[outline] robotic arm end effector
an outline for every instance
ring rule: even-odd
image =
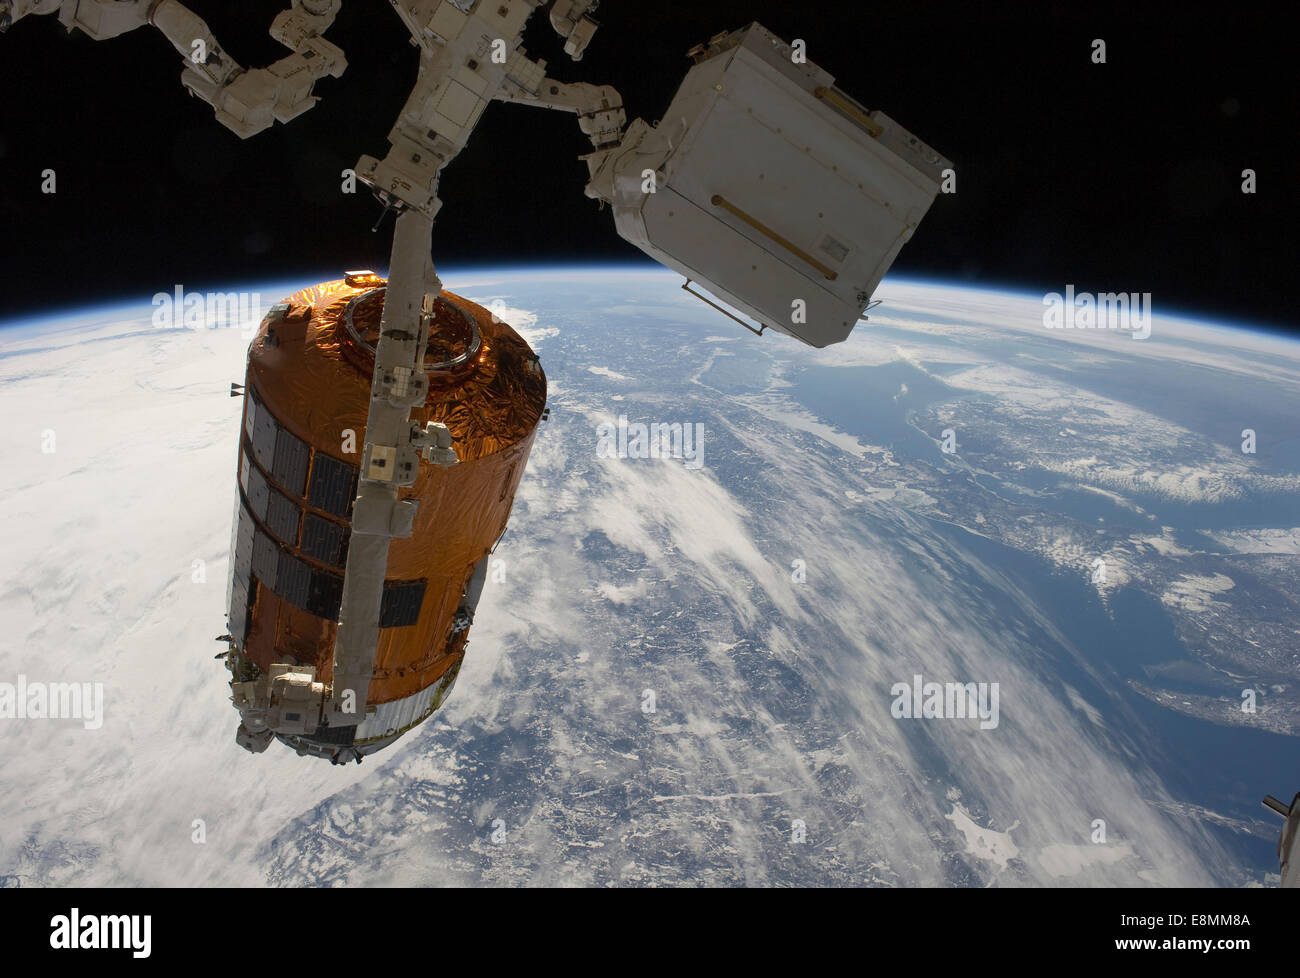
[[[212,106],[218,121],[245,139],[279,122],[286,123],[312,107],[319,99],[311,93],[315,82],[324,76],[339,77],[348,65],[342,50],[321,36],[337,12],[340,0],[295,0],[293,8],[277,15],[270,29],[271,36],[293,52],[267,68],[245,70],[223,53],[204,22],[177,0],[163,0],[152,10],[151,21],[187,59],[181,81],[189,91]]]
[[[588,14],[598,6],[599,0],[556,0],[550,14],[550,21],[555,30],[565,41],[564,50],[575,62],[580,61],[598,26]]]

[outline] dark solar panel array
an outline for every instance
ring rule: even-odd
[[[254,514],[260,519],[265,519],[269,496],[269,487],[264,475],[249,459],[247,454],[241,453],[241,473],[240,484],[249,500],[249,504]]]
[[[341,568],[345,565],[346,553],[346,530],[338,524],[309,512],[304,515],[301,548],[302,553],[318,561]]]
[[[356,495],[358,468],[317,451],[314,456],[307,499],[312,506],[339,517],[347,517]]]
[[[338,621],[349,532],[347,527],[302,509],[281,487],[329,514],[348,519],[356,491],[358,468],[317,451],[279,425],[250,386],[246,403],[245,429],[248,439],[240,457],[240,498],[232,540],[233,564],[229,614],[232,634],[241,644],[246,636],[252,597],[258,582],[290,604],[321,618]],[[404,627],[417,623],[427,581],[385,582],[380,627]],[[333,566],[337,571],[317,568],[290,551],[292,547],[313,560]],[[271,472],[269,481],[261,469]]]
[[[303,497],[309,460],[308,447],[305,442],[283,428],[278,428],[276,433],[273,464],[270,470],[276,483],[299,497]]]
[[[254,411],[252,436],[251,441],[255,459],[263,470],[270,471],[273,465],[277,432],[278,428],[274,420],[264,406],[258,405]]]
[[[286,544],[296,546],[298,542],[298,526],[301,512],[296,504],[281,492],[273,489],[270,494],[265,520],[273,535]]]
[[[252,579],[251,566],[255,527],[251,519],[245,517],[245,509],[240,499],[232,530],[232,577],[229,598],[229,633],[241,648],[247,633],[249,609],[255,585]]]
[[[399,627],[413,625],[418,620],[427,582],[423,580],[404,582],[386,582],[381,606],[380,627]]]

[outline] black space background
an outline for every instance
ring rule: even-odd
[[[1296,45],[1300,3],[937,3],[758,0],[608,0],[595,14],[602,26],[582,63],[570,63],[541,11],[530,23],[524,44],[558,79],[612,84],[622,91],[629,116],[658,121],[688,67],[686,48],[755,19],[786,39],[805,38],[810,58],[836,76],[839,86],[871,108],[881,108],[955,162],[959,193],[940,197],[894,267],[898,274],[1037,290],[1150,291],[1156,309],[1300,329],[1293,307],[1298,238]],[[294,276],[331,277],[351,267],[386,268],[391,222],[369,233],[380,208],[363,186],[354,197],[339,193],[340,171],[367,153],[383,158],[390,129],[415,77],[416,57],[401,23],[383,0],[348,0],[328,35],[350,59],[345,76],[318,83],[319,105],[296,120],[241,143],[179,86],[180,58],[158,32],[146,28],[105,43],[65,33],[53,17],[27,17],[0,38],[0,221],[4,316],[170,291],[176,282],[194,290]],[[617,237],[610,215],[582,195],[586,169],[575,157],[590,148],[571,116],[520,106],[490,106],[467,150],[443,172],[433,254],[438,264],[650,261]],[[265,32],[284,0],[190,1],[231,55],[247,66],[269,64],[285,53]],[[40,170],[57,170],[58,194],[40,194]],[[1240,194],[1240,171],[1257,170],[1259,193]],[[1093,37],[1107,40],[1107,65],[1089,61]]]

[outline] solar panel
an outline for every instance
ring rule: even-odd
[[[270,491],[265,477],[262,472],[245,457],[244,461],[247,466],[247,483],[241,483],[246,492],[250,511],[260,520],[265,521],[266,517]]]
[[[232,586],[230,604],[228,615],[229,634],[241,649],[247,636],[248,624],[249,592],[249,583],[247,579],[236,579]]]
[[[304,515],[301,550],[307,556],[324,563],[339,567],[343,566],[342,553],[345,530],[341,525],[309,512]]]
[[[283,428],[277,428],[275,442],[273,463],[270,470],[276,483],[280,486],[299,497],[303,495],[308,466],[308,447],[302,440]]]
[[[254,523],[241,498],[235,514],[235,524],[232,535],[232,577],[229,598],[228,616],[230,633],[241,648],[247,633],[251,586],[251,567],[255,530]]]
[[[254,457],[264,470],[271,470],[275,454],[277,426],[269,411],[263,406],[259,406],[256,412],[251,439]]]
[[[305,610],[320,617],[337,622],[342,598],[343,580],[341,575],[315,569],[311,576],[311,582]]]
[[[279,548],[275,542],[267,533],[259,529],[255,532],[252,560],[252,573],[271,590],[278,593],[277,582],[279,555]]]
[[[312,574],[310,567],[304,562],[285,551],[279,553],[277,583],[274,589],[276,594],[289,603],[304,610],[308,610],[308,598]]]
[[[300,511],[297,505],[279,491],[272,489],[270,493],[270,497],[265,520],[272,534],[285,544],[297,547],[298,539],[298,526]]]
[[[247,396],[245,405],[244,426],[244,431],[251,441],[254,431],[257,412],[260,401],[250,386],[247,390]]]
[[[356,483],[358,468],[316,450],[312,463],[311,480],[307,498],[311,505],[333,515],[346,518],[356,494]]]
[[[381,607],[380,628],[410,626],[418,621],[427,581],[423,580],[406,582],[389,582],[385,584]]]

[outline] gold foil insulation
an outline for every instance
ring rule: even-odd
[[[478,305],[444,290],[438,298],[425,363],[437,367],[425,405],[411,410],[412,424],[438,421],[447,424],[459,462],[446,468],[422,462],[414,485],[402,491],[402,498],[420,502],[411,537],[391,540],[387,581],[427,581],[415,624],[381,628],[368,702],[377,705],[411,696],[438,681],[463,656],[467,629],[452,635],[452,620],[474,568],[504,531],[546,399],[546,380],[537,358],[526,342],[509,326]],[[288,310],[267,317],[250,346],[246,382],[278,423],[312,448],[311,465],[321,453],[357,468],[364,442],[373,354],[383,302],[382,280],[375,277],[329,282],[300,291],[287,300]],[[274,661],[315,665],[319,681],[330,683],[336,623],[296,607],[265,586],[258,586],[250,611],[243,652],[265,671]],[[285,493],[304,512],[349,527],[349,520],[313,506],[305,496]],[[312,567],[342,569],[313,559],[296,546],[289,551]]]

